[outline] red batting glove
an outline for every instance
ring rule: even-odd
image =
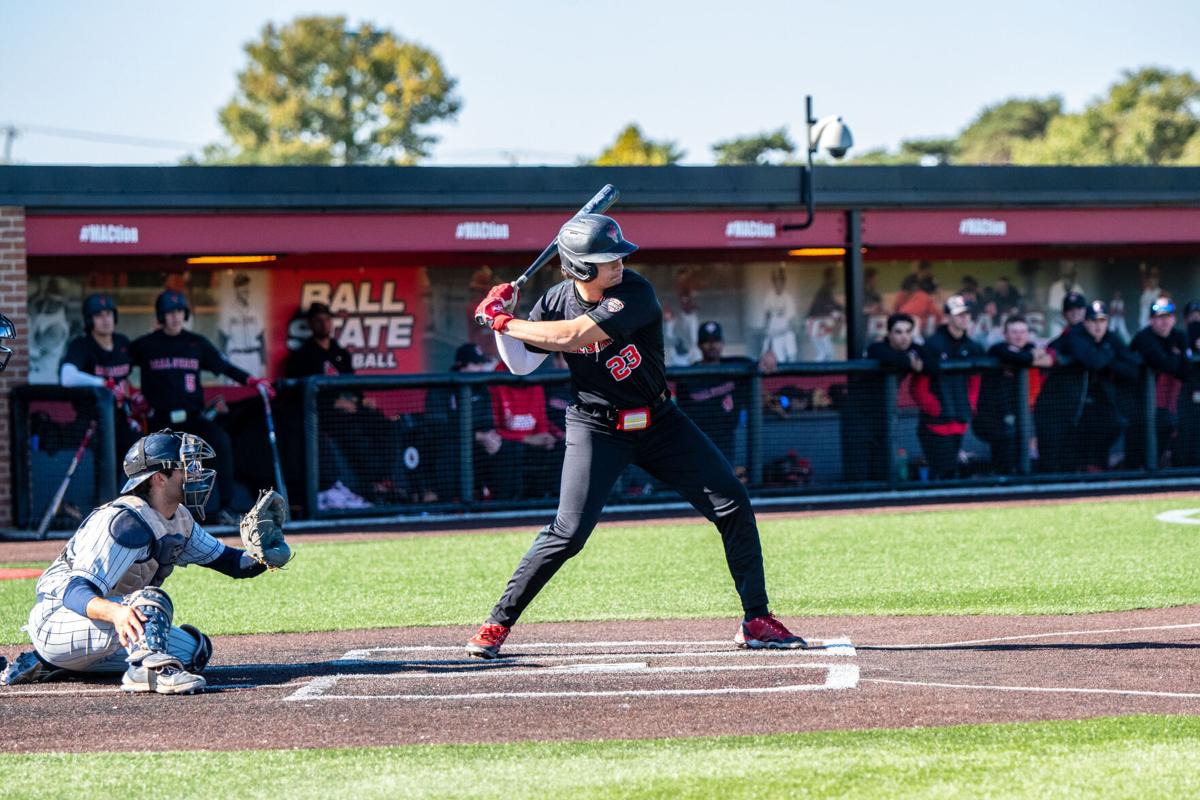
[[[123,384],[110,377],[105,380],[105,386],[113,394],[115,402],[119,404],[125,401],[127,394]]]
[[[492,329],[497,332],[503,333],[508,324],[515,317],[507,312],[500,312],[492,319],[491,324]]]
[[[265,390],[268,399],[275,399],[276,392],[268,380],[254,376],[250,376],[247,381],[247,385],[259,391]]]
[[[505,311],[512,311],[516,306],[518,298],[518,291],[514,285],[510,283],[503,283],[491,288],[485,298],[485,302],[500,300],[503,304]]]
[[[149,403],[140,391],[134,391],[130,397],[130,415],[137,417],[141,417],[146,415],[150,409]]]
[[[490,327],[496,314],[503,312],[503,301],[496,299],[485,299],[477,305],[475,312],[475,319],[481,326]]]

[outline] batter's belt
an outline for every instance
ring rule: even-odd
[[[623,415],[638,409],[619,409],[614,407],[591,404],[573,404],[568,407],[592,419],[616,428]],[[648,407],[650,422],[651,426],[661,412],[670,404],[672,397],[669,389],[660,393]]]

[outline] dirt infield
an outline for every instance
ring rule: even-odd
[[[1077,718],[1134,713],[1200,714],[1200,607],[1056,617],[837,617],[788,620],[821,646],[805,651],[750,652],[732,646],[732,621],[657,621],[520,625],[499,662],[465,659],[460,646],[471,631],[461,628],[394,629],[329,633],[219,637],[208,673],[211,691],[194,696],[123,695],[112,680],[77,680],[0,688],[1,750],[10,752],[363,746],[411,743],[630,738],[780,732]],[[17,648],[3,647],[0,652],[11,658]]]

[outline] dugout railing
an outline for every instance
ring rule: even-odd
[[[1200,485],[1200,381],[1190,379],[1173,387],[1143,367],[1137,379],[1104,387],[1070,384],[1065,396],[1073,402],[1048,402],[1057,370],[1005,369],[991,358],[943,366],[942,375],[972,379],[978,387],[1004,385],[1010,399],[1006,456],[996,446],[996,405],[975,394],[975,416],[954,456],[953,475],[938,475],[922,441],[920,391],[912,376],[889,372],[870,360],[789,364],[765,375],[751,361],[670,369],[667,374],[677,402],[717,444],[755,496],[790,500],[866,497],[878,493],[950,491],[970,496],[973,487],[1086,486],[1124,480],[1143,487]],[[494,372],[309,378],[282,382],[274,406],[282,469],[295,515],[312,520],[539,511],[555,507],[564,445],[559,437],[570,392],[566,371],[540,371],[527,377]],[[14,517],[18,528],[36,528],[90,422],[98,425],[76,473],[52,528],[68,530],[95,505],[114,497],[123,478],[112,395],[106,390],[23,385],[11,392]],[[275,483],[258,400],[251,398],[243,412],[216,417],[232,434],[240,500],[252,499],[255,490]],[[662,477],[631,467],[616,481],[608,502],[632,506],[679,502]],[[508,438],[489,433],[508,423]]]

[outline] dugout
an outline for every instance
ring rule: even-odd
[[[895,304],[909,274],[919,275],[935,299],[920,320],[925,330],[937,324],[937,298],[975,283],[981,301],[1004,285],[1020,296],[1038,337],[1051,336],[1058,321],[1055,300],[1071,287],[1122,305],[1128,333],[1139,328],[1151,295],[1165,289],[1182,301],[1200,297],[1200,168],[818,167],[813,175],[818,213],[811,228],[797,232],[785,227],[801,217],[800,167],[535,168],[334,168],[38,167],[0,166],[0,304],[24,334],[12,363],[0,380],[0,404],[18,385],[54,383],[65,342],[80,331],[79,303],[90,291],[110,291],[121,306],[121,330],[133,337],[151,328],[153,297],[166,286],[186,291],[196,312],[192,328],[220,344],[240,367],[272,377],[304,331],[296,312],[315,299],[329,302],[338,314],[339,335],[364,375],[444,373],[457,346],[475,335],[468,313],[489,283],[515,276],[552,236],[563,218],[608,181],[623,195],[615,210],[629,238],[643,246],[635,265],[654,281],[666,310],[669,365],[680,367],[696,358],[696,328],[705,319],[721,322],[731,356],[776,349],[784,361],[828,363],[859,355]],[[14,458],[0,466],[0,526],[12,524]],[[241,388],[213,384],[207,391],[237,401]],[[556,277],[549,268],[530,287],[535,293]],[[412,411],[402,402],[389,413]]]

